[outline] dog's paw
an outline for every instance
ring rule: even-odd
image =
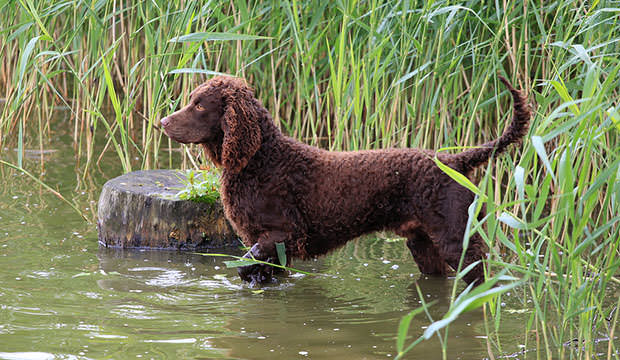
[[[274,273],[274,267],[264,264],[254,264],[252,265],[243,266],[238,268],[238,273],[241,279],[250,283],[251,286],[255,286],[261,284],[270,283],[274,281],[273,275]],[[250,250],[242,258],[253,259],[264,261],[271,263],[278,263],[272,258],[266,257],[261,252],[257,244],[254,244]]]
[[[253,265],[249,265],[238,268],[238,273],[240,277],[243,281],[249,282],[251,286],[255,286],[261,284],[269,283],[273,281],[273,269],[271,266],[260,264],[255,264]]]

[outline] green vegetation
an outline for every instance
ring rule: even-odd
[[[186,186],[178,192],[176,196],[181,199],[186,200],[190,200],[198,202],[205,202],[211,204],[219,199],[219,184],[220,174],[218,170],[213,168],[208,170],[201,170],[198,172],[192,169],[188,170],[185,178],[179,177],[180,181]]]
[[[518,296],[529,317],[518,337],[528,351],[523,358],[570,358],[619,357],[613,340],[617,322],[617,294],[607,287],[618,282],[620,222],[620,114],[618,108],[620,81],[620,5],[613,1],[456,2],[442,1],[315,1],[217,2],[181,1],[0,1],[1,53],[0,88],[6,101],[0,112],[0,149],[17,147],[19,168],[25,144],[42,148],[52,140],[55,126],[72,126],[79,169],[85,173],[104,156],[117,156],[125,169],[164,167],[171,165],[173,143],[154,127],[159,118],[180,106],[195,85],[217,72],[246,77],[283,131],[306,142],[334,150],[411,146],[436,149],[446,146],[472,146],[498,136],[509,119],[509,98],[495,77],[499,72],[530,94],[535,111],[530,132],[522,147],[492,162],[481,174],[479,199],[471,208],[471,232],[480,232],[492,249],[488,262],[493,273],[521,279],[509,296]],[[506,342],[496,334],[502,323],[501,296],[472,291],[458,297],[454,288],[453,306],[437,329],[444,348],[449,347],[448,326],[461,312],[484,305],[490,358],[505,353]],[[70,107],[71,117],[58,124],[49,120],[55,106]],[[421,335],[407,327],[404,319],[397,345],[405,354],[407,334]],[[196,161],[197,147],[183,150],[184,165]],[[484,204],[487,216],[476,219]],[[95,153],[96,144],[105,149]]]

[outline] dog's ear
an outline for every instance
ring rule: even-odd
[[[224,134],[221,157],[222,165],[225,169],[234,173],[240,172],[259,148],[261,143],[261,132],[259,124],[259,110],[252,91],[248,86],[227,88],[223,92],[223,98],[225,105],[225,109],[222,118],[222,126]]]

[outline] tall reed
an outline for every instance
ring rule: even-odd
[[[529,135],[522,148],[492,162],[482,174],[476,213],[484,203],[487,215],[480,222],[473,215],[471,231],[478,231],[491,246],[489,262],[494,273],[520,278],[518,294],[530,316],[521,336],[532,358],[589,358],[601,352],[601,338],[614,338],[617,313],[607,285],[617,283],[619,228],[619,128],[620,8],[615,1],[521,1],[517,2],[433,1],[236,1],[81,1],[0,1],[0,56],[0,88],[6,101],[0,112],[0,148],[16,147],[20,155],[27,146],[43,147],[53,141],[53,129],[70,125],[80,170],[85,172],[103,156],[117,156],[125,170],[171,166],[170,148],[177,148],[156,127],[159,118],[179,107],[196,84],[219,72],[241,76],[250,82],[283,131],[306,142],[334,150],[414,146],[434,149],[458,145],[476,145],[499,135],[509,119],[509,99],[495,77],[502,73],[529,94],[535,110]],[[443,324],[447,326],[462,311],[485,304],[490,357],[510,351],[497,334],[502,325],[500,298],[473,291],[457,299]],[[72,116],[60,124],[49,122],[51,108],[67,106]],[[436,328],[445,346],[450,346],[446,327]],[[606,356],[618,357],[613,341],[607,341]],[[184,147],[184,160],[190,160],[199,150]],[[399,339],[399,349],[405,351],[405,331]]]
[[[614,12],[601,3],[590,9],[586,3],[558,2],[540,6],[530,3],[507,3],[500,6],[456,4],[445,2],[314,1],[230,2],[135,2],[118,0],[105,2],[22,1],[1,3],[4,36],[0,46],[5,61],[0,72],[0,81],[7,103],[2,112],[0,142],[25,140],[16,133],[32,119],[32,112],[48,112],[46,104],[66,105],[72,109],[71,127],[78,152],[91,161],[97,130],[107,133],[106,147],[117,153],[126,168],[158,166],[160,144],[169,142],[153,126],[162,115],[174,109],[195,84],[218,72],[247,77],[284,131],[311,143],[335,149],[350,149],[401,146],[437,147],[448,144],[476,144],[501,131],[504,122],[497,119],[507,103],[496,103],[496,73],[505,73],[527,90],[545,91],[543,81],[561,74],[570,80],[590,48],[598,57],[613,56],[617,44],[614,40]]]

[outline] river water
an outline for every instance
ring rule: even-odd
[[[396,356],[396,333],[400,319],[422,303],[415,285],[419,285],[425,302],[438,300],[428,313],[435,320],[440,319],[448,308],[454,280],[422,277],[402,240],[389,241],[382,237],[364,237],[316,261],[296,262],[295,267],[325,276],[281,276],[279,283],[256,290],[241,282],[234,269],[227,269],[220,258],[168,251],[125,251],[99,248],[95,226],[96,204],[103,182],[122,173],[114,154],[111,150],[100,165],[92,167],[86,176],[76,169],[74,151],[68,134],[60,134],[44,155],[45,182],[76,203],[91,221],[87,223],[69,206],[24,175],[7,167],[0,167],[0,359],[121,359],[128,358],[161,359],[388,359]],[[528,313],[519,309],[519,302],[504,295],[505,306],[513,309],[502,316],[502,325],[497,338],[488,339],[483,310],[463,314],[449,329],[447,359],[480,359],[489,357],[489,349],[497,356],[519,352]],[[405,358],[441,359],[441,342],[435,337],[419,344]],[[40,171],[40,152],[28,151],[24,167],[37,175]],[[409,332],[417,337],[430,322],[426,314],[419,314],[412,323]],[[16,162],[15,151],[5,148],[0,153],[0,159]],[[229,248],[218,252],[236,252]]]

